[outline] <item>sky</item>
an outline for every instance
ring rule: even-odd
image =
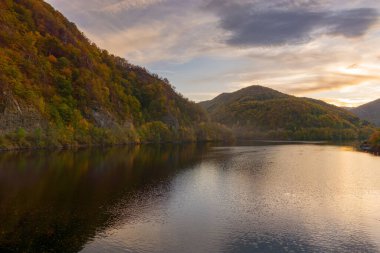
[[[201,101],[211,99],[221,93],[230,92],[252,85],[263,85],[292,95],[316,98],[341,106],[356,106],[380,98],[380,0],[374,0],[180,0],[46,0],[80,28],[91,41],[112,53],[125,58],[131,63],[143,66],[151,71],[169,79],[179,92],[195,101]]]

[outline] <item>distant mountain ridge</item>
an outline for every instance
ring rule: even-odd
[[[372,127],[367,124],[351,113],[346,110],[319,100],[297,97],[285,94],[272,89],[261,86],[252,86],[230,93],[224,93],[208,101],[200,102],[200,105],[207,110],[213,120],[232,128],[237,136],[241,138],[289,139],[302,140],[331,140],[365,138],[372,132]]]
[[[373,101],[355,108],[348,109],[360,118],[368,121],[374,124],[378,127],[380,127],[380,99]]]

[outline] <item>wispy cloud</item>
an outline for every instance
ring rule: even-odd
[[[354,86],[368,81],[380,79],[380,75],[365,75],[355,74],[333,73],[327,73],[322,76],[318,75],[311,76],[307,78],[299,80],[293,83],[291,88],[287,89],[290,92],[296,94],[307,94],[324,91],[331,90],[335,90],[343,88],[349,86]]]
[[[101,11],[105,11],[114,13],[129,10],[144,8],[146,8],[152,5],[160,3],[164,1],[165,0],[117,0],[119,1],[109,3],[99,10]]]

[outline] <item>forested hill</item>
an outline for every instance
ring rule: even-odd
[[[148,72],[143,68],[133,65],[121,58],[109,54],[92,43],[70,22],[62,15],[42,0],[1,0],[0,6],[0,148],[9,148],[31,146],[59,146],[126,143],[131,142],[191,141],[217,138],[225,129],[215,124],[208,123],[207,115],[201,107],[176,93],[168,81]]]
[[[292,96],[261,86],[251,86],[232,93],[224,93],[211,100],[199,103],[209,112],[212,119],[233,128],[234,132],[241,138],[249,138],[307,140],[326,140],[355,139],[359,137],[365,139],[374,129],[367,123],[362,121],[357,117],[348,111],[321,101],[307,98],[301,98]]]
[[[358,107],[349,109],[353,112],[353,113],[359,117],[372,123],[379,127],[380,127],[380,99],[379,99],[377,100],[376,100]]]

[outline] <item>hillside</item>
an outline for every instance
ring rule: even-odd
[[[220,123],[231,127],[240,138],[259,138],[305,140],[333,140],[362,138],[366,138],[372,131],[372,127],[367,124],[349,112],[345,110],[318,100],[291,96],[262,86],[251,86],[235,92],[222,94],[211,100],[199,103],[209,112],[212,119]]]
[[[376,100],[358,107],[349,110],[351,111],[360,118],[364,120],[366,120],[374,124],[379,127],[380,127],[380,99]]]
[[[133,65],[121,58],[109,54],[92,43],[67,19],[42,0],[23,0],[15,1],[8,0],[0,2],[0,148],[60,146],[114,144],[137,142],[188,141],[216,139],[227,130],[219,125],[209,123],[207,115],[202,108],[178,94],[167,80],[150,73],[141,67]]]

